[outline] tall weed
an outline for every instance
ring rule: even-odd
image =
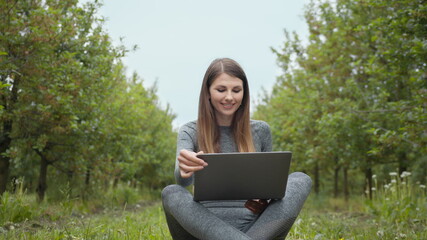
[[[374,193],[372,201],[367,202],[370,211],[379,217],[379,220],[388,222],[390,223],[399,224],[399,226],[405,226],[409,224],[416,224],[426,220],[425,216],[427,216],[427,203],[426,186],[419,183],[413,183],[411,180],[411,172],[403,172],[400,176],[396,172],[392,172],[389,174],[391,178],[389,182],[379,187],[379,185],[375,176],[374,175],[375,188],[372,189]]]
[[[24,221],[27,219],[31,219],[35,212],[33,206],[34,203],[28,199],[28,197],[25,193],[23,179],[19,179],[15,181],[17,186],[16,193],[12,194],[8,192],[4,192],[0,197],[0,226],[8,222],[19,222]]]

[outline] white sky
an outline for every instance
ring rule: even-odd
[[[259,1],[237,0],[218,0],[214,1],[194,0],[105,0],[99,14],[107,18],[105,25],[106,30],[114,40],[114,44],[118,44],[121,37],[125,46],[129,48],[136,44],[140,48],[135,52],[131,52],[123,60],[128,69],[128,75],[136,71],[140,77],[144,79],[144,86],[149,87],[157,80],[158,93],[162,106],[169,104],[172,110],[177,116],[174,122],[175,128],[197,118],[198,98],[203,76],[208,66],[214,58],[229,57],[240,63],[245,71],[249,81],[252,107],[259,97],[263,88],[270,92],[276,78],[280,74],[280,70],[276,64],[276,56],[271,52],[270,47],[278,49],[282,46],[284,39],[283,30],[296,31],[303,39],[307,39],[307,26],[303,17],[304,11],[304,5],[309,3],[309,0],[269,0]]]

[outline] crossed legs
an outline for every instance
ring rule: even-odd
[[[262,214],[258,216],[245,233],[239,230],[223,220],[200,203],[193,201],[193,196],[184,188],[178,185],[172,185],[168,186],[163,190],[162,195],[163,204],[169,229],[173,239],[271,239],[281,237],[286,237],[301,209],[311,189],[311,181],[310,177],[303,173],[297,172],[289,175],[286,193],[284,198],[280,200],[272,201]]]
[[[178,185],[170,185],[165,188],[162,193],[163,204],[169,229],[173,239],[219,239],[234,239],[238,240],[242,239],[250,239],[247,235],[220,219],[199,202],[193,201],[193,196],[184,188]]]

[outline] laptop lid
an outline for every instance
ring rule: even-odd
[[[207,167],[200,171],[195,172],[194,187],[194,201],[211,200],[236,200],[259,199],[279,199],[283,198],[285,194],[289,170],[292,154],[291,152],[257,152],[253,153],[224,153],[200,154],[197,156],[208,163]]]

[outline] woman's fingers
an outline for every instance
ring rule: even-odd
[[[196,165],[207,166],[207,163],[201,159],[197,157],[197,154],[204,153],[202,152],[197,153],[189,151],[185,149],[184,149],[180,151],[180,153],[179,157],[181,157],[188,161],[193,162],[189,164],[192,165]]]
[[[199,166],[201,165],[197,163],[192,161],[188,160],[185,158],[181,156],[178,156],[178,161],[181,163],[185,164],[189,166]]]
[[[179,164],[180,172],[180,173],[183,178],[188,178],[192,176],[195,171],[198,171],[203,169],[204,167],[199,165],[197,166],[189,166],[185,164],[180,162]]]
[[[192,176],[194,172],[185,172],[182,170],[180,170],[181,177],[186,178],[188,178]]]
[[[194,172],[197,171],[202,170],[205,166],[209,165],[206,162],[196,156],[199,154],[204,153],[201,151],[197,153],[193,152],[184,149],[182,150],[181,150],[179,155],[177,158],[179,165],[181,175],[183,178],[187,178],[193,175]]]
[[[179,165],[180,169],[186,172],[192,172],[201,170],[205,167],[201,166],[190,166],[180,163]]]

